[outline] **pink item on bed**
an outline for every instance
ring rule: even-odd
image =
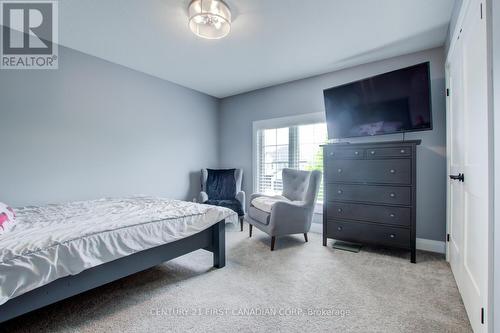
[[[13,225],[15,221],[15,213],[13,209],[5,204],[1,203],[0,204],[0,236],[9,231]]]

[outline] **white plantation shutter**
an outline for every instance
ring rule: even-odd
[[[283,168],[289,167],[289,159],[290,145],[289,128],[279,128],[275,129],[265,129],[258,132],[259,147],[258,180],[258,192],[272,194],[277,194],[282,192],[282,185],[281,172]]]
[[[257,175],[257,191],[261,193],[274,194],[281,194],[283,189],[282,182],[282,168],[291,168],[305,170],[323,169],[323,159],[321,145],[327,141],[326,125],[325,123],[312,124],[278,128],[264,129],[258,130],[257,135],[258,162]],[[323,190],[321,186],[318,202],[322,202],[323,198]]]

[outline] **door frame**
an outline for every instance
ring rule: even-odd
[[[450,197],[450,183],[448,179],[448,175],[450,174],[450,156],[448,150],[448,142],[450,142],[450,130],[449,132],[450,122],[449,115],[451,107],[450,106],[450,96],[445,92],[446,98],[446,143],[447,150],[446,159],[446,175],[447,179],[446,188],[446,228],[445,253],[446,261],[450,263],[449,250],[449,236],[451,228]],[[448,59],[445,64],[445,86],[446,92],[448,92],[450,88],[450,65]],[[449,58],[450,53],[447,54]]]
[[[491,46],[489,54],[492,55],[491,63],[492,69],[492,96],[493,128],[497,130],[497,135],[493,132],[494,140],[493,145],[494,169],[493,173],[494,195],[494,205],[500,208],[500,115],[500,86],[500,3],[497,1],[491,1],[490,9],[487,13],[489,19],[488,30],[489,35],[488,38]],[[492,309],[491,314],[492,318],[500,318],[500,260],[496,259],[500,257],[500,231],[500,214],[500,210],[494,210],[493,223],[492,243],[494,248],[492,258],[492,273],[490,286],[492,293]],[[493,323],[493,330],[500,331],[500,323]],[[495,35],[494,31],[498,32]]]
[[[500,212],[496,212],[497,217],[495,214],[494,205],[496,201],[500,205],[500,189],[495,190],[495,183],[500,184],[500,135],[494,136],[494,130],[495,126],[500,132],[500,119],[494,118],[494,107],[500,110],[500,97],[497,101],[496,106],[494,104],[493,94],[495,89],[498,96],[500,88],[493,85],[493,46],[496,52],[500,51],[500,46],[498,40],[494,42],[493,33],[494,23],[497,30],[500,26],[500,22],[493,22],[493,18],[500,21],[500,9],[498,5],[493,7],[494,0],[484,0],[486,7],[484,12],[487,28],[487,59],[488,75],[487,79],[488,89],[488,119],[494,120],[489,122],[489,134],[488,138],[489,150],[489,159],[488,172],[489,184],[488,188],[489,196],[488,227],[489,231],[488,248],[489,259],[488,266],[488,280],[487,311],[485,314],[488,325],[488,331],[493,333],[497,325],[500,326],[500,321],[496,326],[494,320],[494,313],[500,316],[500,286],[498,285],[500,281],[500,263],[495,263],[495,251],[500,258],[500,245],[495,246],[494,240],[500,241],[500,233],[495,237],[495,223],[497,226],[497,230],[500,230],[500,221],[495,222],[495,218],[500,219]],[[449,88],[449,74],[450,61],[456,46],[456,42],[460,34],[461,27],[464,23],[465,16],[474,0],[463,0],[461,5],[456,23],[450,32],[450,44],[446,54],[445,65],[445,70],[446,88]],[[449,234],[450,230],[449,197],[449,182],[447,188],[447,210],[446,233]],[[446,259],[449,263],[449,242],[446,242]],[[446,112],[448,116],[450,108],[448,96],[446,99]],[[448,128],[449,124],[447,116],[447,134],[445,134],[449,143],[449,133]],[[447,176],[449,173],[449,157],[447,153]],[[496,63],[496,71],[500,71],[500,64]],[[495,284],[495,276],[499,281]],[[500,76],[497,72],[496,77]]]

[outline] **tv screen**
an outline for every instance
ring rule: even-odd
[[[347,138],[424,130],[432,129],[432,119],[430,85],[429,63],[427,62],[336,87],[324,90],[324,95],[327,125],[329,139]]]

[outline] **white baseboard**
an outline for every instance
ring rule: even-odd
[[[439,241],[427,239],[417,238],[416,241],[416,247],[418,250],[422,250],[432,252],[440,253],[445,254],[446,252],[446,243],[443,241]]]

